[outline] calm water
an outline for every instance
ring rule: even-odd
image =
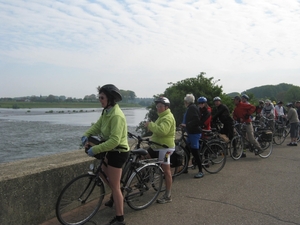
[[[79,149],[80,143],[80,139],[83,134],[92,124],[98,120],[101,114],[101,110],[97,109],[63,109],[31,109],[30,111],[22,109],[0,109],[0,163],[35,157],[69,151]],[[144,118],[148,111],[143,108],[127,108],[122,109],[126,117],[128,126],[128,130],[134,132],[136,127]],[[50,110],[54,112],[49,113]]]

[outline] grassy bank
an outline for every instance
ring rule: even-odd
[[[0,102],[0,108],[16,108],[14,109],[21,108],[25,109],[38,108],[97,108],[101,107],[100,103],[98,102],[51,102],[53,103],[47,102],[15,102],[9,101],[11,102]],[[135,104],[119,103],[120,107],[142,107],[141,105]]]

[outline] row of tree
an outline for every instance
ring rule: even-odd
[[[177,126],[182,122],[183,116],[186,109],[184,106],[183,100],[186,95],[192,93],[195,97],[197,101],[197,97],[203,96],[208,99],[208,103],[212,108],[212,114],[214,115],[216,111],[213,101],[214,97],[218,96],[222,99],[222,103],[228,106],[228,107],[231,112],[234,108],[234,104],[232,100],[233,96],[242,94],[244,93],[235,93],[227,94],[223,92],[222,85],[218,85],[218,80],[216,80],[212,77],[209,78],[205,77],[206,72],[202,72],[194,78],[190,78],[174,83],[169,83],[170,86],[161,94],[158,94],[153,97],[164,96],[170,100],[171,104],[170,108],[176,120]],[[288,102],[288,101],[292,102],[300,99],[300,87],[291,86],[282,84],[277,87],[278,92],[266,92],[262,91],[260,95],[256,96],[250,90],[245,93],[250,97],[250,103],[257,106],[259,99],[269,99],[273,101],[281,100]],[[148,120],[154,121],[158,118],[157,113],[154,103],[148,107],[149,110],[146,116]],[[142,121],[137,128],[137,131],[142,133],[144,135],[149,135],[145,129]],[[253,90],[255,91],[259,90],[259,88]],[[264,85],[261,89],[265,89]],[[274,96],[270,95],[274,93]]]

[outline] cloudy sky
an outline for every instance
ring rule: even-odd
[[[88,94],[96,94],[96,86],[112,83],[121,89],[134,91],[138,97],[151,97],[164,92],[170,82],[175,82],[188,78],[195,77],[201,72],[205,72],[207,77],[214,77],[223,88],[225,93],[240,92],[260,85],[287,83],[300,86],[300,0],[139,0],[0,0],[0,97],[12,97],[36,95],[62,95],[81,98]]]

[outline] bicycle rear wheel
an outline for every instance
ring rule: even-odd
[[[217,173],[223,168],[226,162],[226,151],[223,145],[217,142],[210,142],[204,147],[203,152],[202,165],[205,171],[212,174]]]
[[[124,192],[125,200],[130,208],[137,210],[141,210],[146,208],[152,204],[156,199],[159,194],[162,187],[163,179],[163,173],[161,167],[153,163],[147,164],[137,169],[137,171],[132,174],[125,187]]]
[[[231,141],[231,157],[235,160],[237,160],[241,158],[244,148],[244,145],[243,140],[241,136],[235,136]],[[236,150],[234,150],[234,143],[236,147]]]
[[[105,188],[103,183],[101,179],[96,179],[96,175],[84,174],[77,177],[70,181],[63,189],[58,198],[56,205],[56,214],[57,218],[61,224],[68,225],[78,225],[83,224],[90,220],[98,211],[102,203],[105,193]]]

